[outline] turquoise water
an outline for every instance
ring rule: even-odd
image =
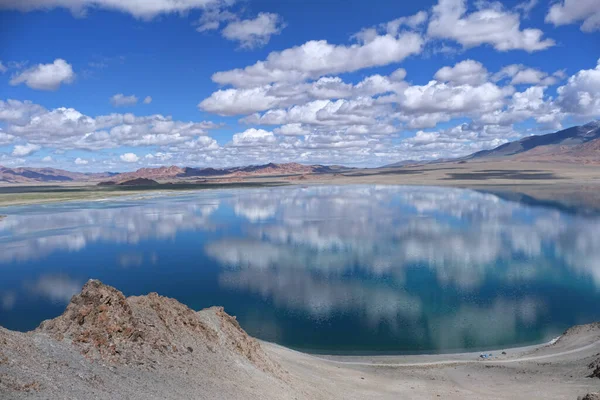
[[[221,304],[253,336],[302,350],[326,353],[432,353],[511,346],[548,340],[572,325],[600,320],[600,217],[546,204],[502,199],[494,195],[459,189],[380,186],[317,186],[203,191],[174,196],[129,198],[94,202],[0,208],[9,217],[0,222],[0,325],[15,330],[32,330],[43,320],[60,315],[72,295],[90,278],[99,279],[131,296],[155,292],[177,299],[195,310]]]

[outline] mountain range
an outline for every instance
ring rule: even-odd
[[[29,183],[52,182],[58,183],[75,182],[100,182],[109,181],[116,184],[140,179],[163,180],[169,180],[191,178],[224,177],[231,178],[259,176],[296,175],[331,173],[349,169],[341,166],[306,165],[295,163],[286,163],[282,164],[268,163],[270,164],[225,168],[220,169],[212,168],[198,168],[171,166],[167,166],[155,168],[142,168],[132,172],[118,173],[82,173],[50,168],[12,168],[0,167],[0,182],[7,183]]]
[[[492,149],[480,151],[461,158],[443,159],[428,161],[403,160],[392,164],[385,165],[384,168],[393,168],[414,165],[462,161],[497,161],[504,160],[571,163],[600,165],[600,121],[593,121],[581,126],[576,126],[548,134],[527,136],[519,140],[509,142]]]
[[[302,175],[336,173],[351,169],[341,166],[307,165],[296,163],[269,164],[224,168],[200,168],[169,166],[154,168],[142,168],[132,172],[118,173],[82,173],[50,168],[8,168],[0,166],[0,182],[4,183],[83,182],[98,182],[109,181],[116,184],[138,179],[169,180],[192,178],[208,178],[212,177],[237,178],[257,176]],[[480,151],[462,158],[447,160],[437,160],[432,162],[461,161],[515,160],[520,161],[557,162],[600,165],[600,121],[593,121],[581,126],[576,126],[549,134],[528,136],[519,140],[504,144],[493,149]],[[432,163],[419,161],[405,160],[393,164],[385,165],[386,168]]]
[[[535,135],[526,137],[519,140],[507,143],[490,150],[483,150],[462,159],[483,160],[488,159],[507,158],[528,161],[548,161],[563,162],[600,163],[600,121],[594,121],[581,126],[576,126],[556,132],[543,135]]]

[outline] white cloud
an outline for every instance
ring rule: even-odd
[[[154,0],[150,1],[128,0],[28,0],[3,0],[0,4],[0,9],[11,9],[26,12],[37,10],[46,10],[54,8],[66,8],[75,16],[85,16],[89,9],[99,8],[127,13],[137,18],[146,19],[150,19],[161,14],[183,13],[195,9],[202,9],[211,6],[230,3],[228,0]]]
[[[290,124],[283,125],[273,131],[275,133],[280,135],[289,136],[300,136],[309,135],[312,131],[307,127],[299,123],[292,123]]]
[[[479,62],[472,60],[465,60],[458,63],[453,67],[444,67],[437,71],[434,77],[438,80],[444,82],[448,82],[460,85],[462,84],[477,85],[485,83],[488,79],[488,72],[484,66]]]
[[[1,128],[0,130],[0,146],[6,145],[12,142],[15,138],[13,135],[5,133]]]
[[[229,40],[240,42],[240,47],[250,49],[263,46],[268,43],[272,35],[280,34],[285,25],[279,15],[272,13],[259,13],[257,17],[253,19],[239,20],[235,20],[228,23],[226,27],[222,30],[221,34]]]
[[[89,163],[88,160],[84,159],[77,157],[74,162],[76,165],[87,165]]]
[[[500,3],[479,2],[480,10],[467,14],[466,0],[439,0],[438,4],[433,7],[433,12],[427,30],[428,35],[433,38],[448,39],[456,41],[466,48],[470,48],[484,44],[492,45],[496,50],[501,51],[515,50],[519,49],[531,52],[547,49],[556,43],[551,39],[543,39],[543,32],[538,29],[520,29],[520,15],[502,9]]]
[[[24,145],[16,145],[13,150],[12,155],[14,156],[21,157],[30,155],[39,150],[42,148],[38,145],[28,143]]]
[[[115,107],[128,106],[132,106],[136,104],[137,104],[138,100],[137,96],[133,95],[131,95],[127,96],[121,93],[112,96],[110,99],[111,104]]]
[[[350,37],[364,43],[368,43],[374,39],[380,34],[388,34],[392,36],[397,36],[400,32],[402,28],[417,29],[427,21],[428,14],[424,11],[421,11],[411,16],[397,18],[389,22],[380,24],[377,26],[363,29]]]
[[[234,134],[232,140],[233,146],[240,147],[246,147],[261,146],[267,144],[272,143],[276,141],[275,137],[272,132],[270,132],[260,129],[251,128],[241,133]]]
[[[369,76],[355,85],[345,83],[340,77],[324,77],[310,83],[281,83],[251,88],[228,89],[216,91],[208,98],[202,101],[198,106],[202,110],[223,115],[238,115],[264,111],[272,108],[283,107],[305,103],[315,99],[334,99],[364,96],[372,96],[403,89],[407,84],[401,82],[407,72],[402,69],[398,69],[389,77],[378,75]]]
[[[526,0],[521,3],[520,3],[514,8],[519,11],[523,14],[523,16],[527,18],[532,9],[538,4],[538,0]]]
[[[146,96],[143,101],[144,104],[150,104],[152,101],[153,100],[151,96]]]
[[[424,42],[420,35],[415,33],[404,33],[396,37],[390,35],[378,36],[368,43],[364,44],[354,44],[349,46],[339,45],[333,45],[324,40],[307,42],[302,45],[277,52],[270,53],[266,60],[244,68],[215,73],[212,77],[213,81],[224,85],[228,84],[238,87],[248,87],[264,85],[275,82],[298,82],[311,78],[317,78],[324,75],[355,71],[366,68],[385,65],[403,60],[408,56],[420,53]]]
[[[570,77],[565,85],[557,88],[558,96],[557,102],[564,111],[575,115],[585,117],[600,117],[600,58],[595,69],[582,70]]]
[[[199,32],[204,32],[208,31],[217,30],[221,25],[221,23],[228,21],[235,20],[238,18],[236,15],[228,11],[220,9],[219,7],[211,7],[204,12],[198,22],[198,27],[195,29]]]
[[[124,146],[164,146],[184,142],[197,136],[207,134],[207,130],[218,126],[210,122],[193,122],[177,121],[159,114],[139,117],[132,114],[113,114],[94,117],[87,116],[72,108],[60,108],[49,110],[29,102],[22,102],[14,100],[7,100],[6,102],[0,101],[0,121],[7,124],[4,130],[6,133],[38,145],[66,149],[83,149],[94,150]]]
[[[0,73],[5,73],[8,69],[2,62],[1,60],[0,62]]]
[[[545,20],[557,26],[574,23],[582,21],[581,30],[587,32],[595,31],[600,29],[600,2],[596,0],[562,0],[551,6]]]
[[[499,81],[505,78],[511,78],[510,85],[524,84],[550,86],[556,84],[561,75],[561,71],[557,71],[555,74],[551,75],[545,72],[519,64],[513,64],[505,67],[491,78],[495,81]]]
[[[51,156],[47,156],[43,158],[42,161],[43,162],[50,163],[48,162],[53,162],[53,158]]]
[[[132,153],[125,153],[120,156],[120,158],[123,162],[130,163],[135,163],[139,161],[139,157],[136,154]]]
[[[464,116],[477,112],[484,112],[500,108],[504,105],[503,99],[508,95],[507,91],[489,82],[476,86],[466,84],[460,85],[450,85],[431,80],[427,85],[417,86],[410,86],[404,91],[400,103],[403,109],[412,113],[419,114],[440,112],[447,113],[459,113]]]
[[[75,79],[75,74],[73,71],[72,66],[62,59],[57,59],[51,64],[37,64],[39,65],[27,69],[19,73],[12,77],[9,83],[14,86],[24,83],[30,88],[38,90],[57,90],[61,84],[70,83]]]

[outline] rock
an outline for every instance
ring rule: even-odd
[[[592,373],[587,377],[592,378],[600,378],[600,357],[593,362],[588,365],[588,368],[592,370]]]
[[[247,335],[235,318],[229,315],[220,306],[196,312],[175,300],[154,293],[144,296],[126,298],[121,292],[96,280],[90,280],[84,286],[81,292],[73,297],[63,315],[51,320],[44,321],[36,331],[48,334],[59,340],[72,343],[88,358],[119,364],[128,364],[132,363],[151,366],[153,363],[162,362],[168,357],[177,358],[180,353],[187,353],[200,358],[216,353],[228,358],[241,356],[256,367],[266,372],[279,376],[281,368],[265,354],[258,341]]]
[[[589,393],[584,396],[580,396],[579,395],[578,400],[600,400],[600,394],[598,393]]]

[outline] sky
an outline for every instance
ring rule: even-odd
[[[404,160],[424,160],[462,156],[529,135],[547,133],[600,118],[600,0],[522,0],[496,2],[481,0],[437,0],[414,2],[391,0],[151,0],[0,0],[0,165],[7,167],[50,167],[89,172],[125,171],[166,165],[220,167],[281,162],[375,167]]]

